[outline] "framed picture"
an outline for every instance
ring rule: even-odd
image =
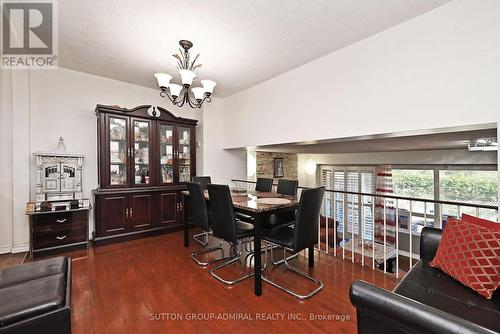
[[[284,177],[284,159],[282,158],[274,158],[274,177],[277,178]]]

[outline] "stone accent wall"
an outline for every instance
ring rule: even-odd
[[[297,154],[289,153],[266,152],[262,152],[256,151],[256,177],[274,178],[274,158],[284,158],[284,179],[297,180],[298,178],[298,159]]]

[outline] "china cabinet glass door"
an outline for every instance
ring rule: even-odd
[[[174,126],[169,124],[163,123],[159,123],[159,135],[160,157],[160,183],[174,183],[174,156]]]
[[[127,129],[127,119],[123,118],[110,116],[108,119],[109,143],[109,162],[110,184],[111,186],[127,185],[127,164],[128,160]]]
[[[179,182],[190,182],[191,178],[191,128],[187,127],[182,127],[178,126],[178,155],[179,177]]]
[[[137,185],[146,185],[150,184],[150,169],[151,131],[151,121],[132,119],[132,147],[134,155],[133,164],[133,175],[132,184]]]

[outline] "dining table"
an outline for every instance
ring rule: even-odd
[[[262,254],[261,242],[262,224],[272,215],[295,211],[298,206],[298,200],[296,196],[289,196],[271,192],[260,192],[241,189],[231,189],[231,194],[234,210],[248,216],[253,217],[253,241],[255,254]],[[262,261],[261,256],[255,256],[254,269],[254,292],[257,297],[262,295]],[[183,220],[184,230],[184,246],[189,248],[189,215],[188,210],[183,210],[184,214]],[[314,267],[314,247],[308,248],[308,263],[309,267]],[[182,191],[182,202],[183,208],[187,208],[189,201],[189,191]],[[208,202],[210,201],[207,191],[204,191],[205,197]],[[286,199],[284,200],[272,200],[274,199]]]

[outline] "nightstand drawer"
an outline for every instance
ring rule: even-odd
[[[38,230],[33,236],[33,245],[34,249],[46,248],[59,246],[74,243],[85,242],[87,238],[86,237],[87,230],[86,225],[79,224],[75,226],[70,225],[66,226],[59,226],[58,228],[52,227],[43,230],[43,229]]]
[[[52,230],[59,229],[64,226],[71,226],[75,227],[87,225],[87,216],[86,212],[62,212],[58,213],[43,214],[34,217],[33,228],[35,232],[43,232]]]

